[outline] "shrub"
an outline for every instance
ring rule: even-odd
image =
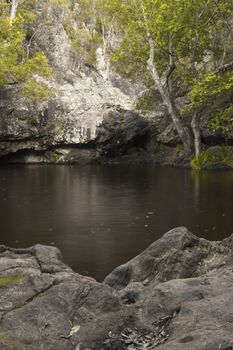
[[[208,150],[203,150],[199,155],[194,157],[191,161],[191,165],[192,169],[197,170],[201,170],[205,168],[207,163],[212,160],[212,156]]]

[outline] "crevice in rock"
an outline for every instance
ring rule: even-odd
[[[93,348],[93,350],[101,350],[99,349],[108,350],[140,350],[153,349],[164,343],[168,340],[170,334],[169,329],[171,323],[177,315],[176,311],[172,314],[170,314],[160,318],[152,323],[150,327],[146,328],[142,328],[138,326],[126,323],[121,329],[119,333],[115,334],[110,331],[107,339],[106,339],[100,344]]]
[[[37,292],[32,296],[28,298],[23,301],[22,302],[22,303],[15,306],[11,309],[3,312],[0,319],[0,324],[2,324],[4,320],[5,316],[14,311],[18,309],[22,308],[30,303],[37,297],[40,295],[42,295],[48,291],[50,289],[56,285],[56,284],[53,283],[46,288],[39,292]]]

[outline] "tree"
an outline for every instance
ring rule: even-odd
[[[43,76],[47,76],[51,74],[51,69],[49,66],[47,58],[43,52],[35,52],[29,55],[26,51],[26,36],[27,34],[26,25],[33,21],[34,15],[24,7],[26,1],[18,1],[12,0],[8,2],[1,0],[0,3],[0,87],[9,84],[20,84],[22,87],[22,92],[29,90],[25,88],[29,82],[32,89],[33,81],[35,87],[39,92],[38,83],[43,88],[44,92],[48,91],[45,84],[39,83],[34,78],[35,74]],[[19,6],[22,5],[22,12]]]
[[[10,6],[10,20],[11,22],[15,19],[17,11],[19,4],[24,2],[24,0],[9,0]]]
[[[149,71],[148,84],[155,87],[168,111],[184,146],[186,157],[190,156],[194,148],[197,156],[200,152],[200,141],[199,116],[204,106],[199,104],[198,109],[193,103],[188,112],[192,111],[192,122],[183,116],[182,112],[176,103],[176,97],[189,92],[192,100],[199,81],[208,73],[221,71],[221,68],[216,68],[215,64],[218,60],[221,52],[222,68],[227,64],[232,65],[227,62],[229,49],[223,41],[218,43],[216,50],[217,33],[222,33],[232,24],[232,16],[233,4],[231,0],[222,1],[218,0],[129,0],[122,1],[118,0],[106,0],[105,9],[117,18],[123,37],[122,43],[113,56],[115,61],[127,67],[127,74],[146,77],[145,70]]]
[[[195,140],[195,153],[197,157],[200,153],[201,147],[201,140],[199,126],[199,120],[202,113],[210,114],[210,126],[215,130],[229,131],[232,126],[232,106],[229,106],[229,100],[232,100],[231,96],[233,91],[233,83],[231,71],[233,67],[232,55],[233,51],[232,41],[233,37],[232,17],[233,7],[233,1],[225,1],[215,0],[212,2],[208,0],[205,4],[209,6],[209,17],[208,22],[211,22],[209,37],[211,43],[208,48],[208,63],[207,68],[202,64],[196,72],[195,77],[192,83],[192,88],[189,95],[191,103],[187,109],[192,112],[192,128],[194,132]],[[204,50],[203,55],[204,62],[206,52]]]
[[[98,60],[98,54],[102,53],[105,60],[106,78],[108,78],[109,61],[108,58],[109,54],[110,42],[113,32],[114,22],[111,17],[110,18],[104,8],[105,0],[80,0],[73,3],[72,20],[66,21],[65,27],[66,31],[70,38],[73,52],[77,62],[94,67]]]

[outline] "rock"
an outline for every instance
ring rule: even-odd
[[[104,282],[109,285],[117,289],[121,289],[134,282],[140,282],[147,285],[152,281],[163,282],[172,279],[192,277],[194,275],[201,269],[201,264],[203,260],[208,253],[211,245],[208,241],[196,237],[185,228],[177,228],[167,233],[160,239],[154,243],[141,254],[132,260],[125,264],[116,268],[109,276],[107,276]]]
[[[233,166],[233,146],[225,145],[218,145],[216,146],[212,146],[207,149],[208,159],[205,165],[205,168],[212,169],[217,169],[215,168],[224,169],[229,168],[230,170]]]
[[[59,251],[53,247],[38,246],[27,249],[12,249],[1,246],[0,264],[1,268],[0,285],[1,294],[0,301],[0,348],[14,344],[15,349],[74,349],[79,342],[89,344],[97,334],[95,323],[99,322],[102,334],[108,326],[112,328],[118,318],[119,323],[124,312],[121,308],[120,299],[112,289],[107,286],[99,284],[92,279],[78,275],[62,263]],[[113,321],[109,320],[110,314]]]
[[[165,145],[175,146],[179,144],[180,144],[180,139],[175,128],[173,124],[169,124],[164,131],[157,135],[157,141]]]
[[[74,52],[68,28],[77,29],[77,25],[68,9],[60,9],[54,4],[49,4],[43,11],[42,1],[37,1],[34,7],[36,14],[35,24],[29,24],[28,34],[33,33],[28,46],[30,53],[36,51],[43,51],[48,58],[54,74],[49,78],[35,78],[53,89],[54,94],[48,101],[34,102],[23,97],[17,84],[1,87],[0,100],[0,161],[5,162],[34,163],[91,163],[95,162],[154,163],[165,165],[186,165],[180,139],[169,115],[166,107],[161,101],[155,89],[146,89],[142,83],[135,83],[124,79],[112,69],[108,55],[101,45],[96,49],[96,62],[91,63],[85,62],[85,53]],[[202,144],[210,146],[224,144],[233,145],[233,131],[214,133],[209,126],[209,118],[213,110],[213,106],[208,106],[201,119]],[[138,115],[136,108],[138,97],[151,97],[153,111],[144,117]],[[119,47],[120,37],[112,32],[108,34],[108,43],[114,48]],[[176,98],[176,104],[180,110],[187,106],[188,99],[185,95]],[[216,107],[231,105],[232,95],[218,102]],[[212,162],[211,167],[230,167],[224,162]],[[80,12],[78,8],[73,8],[74,12]],[[185,120],[191,120],[189,115]]]
[[[0,348],[10,350],[42,350],[88,350],[145,350],[154,348],[176,350],[229,349],[233,347],[232,333],[233,329],[233,304],[231,296],[233,292],[233,275],[232,271],[233,255],[233,235],[222,242],[210,242],[196,237],[185,228],[180,227],[170,231],[131,261],[113,271],[102,283],[97,283],[94,279],[82,276],[74,272],[62,262],[61,254],[56,248],[39,245],[26,249],[19,249],[0,246]]]
[[[71,21],[72,16],[62,10],[58,10],[55,5],[48,5],[46,13],[41,13],[41,7],[38,3],[37,13],[38,21],[31,45],[31,50],[44,51],[53,70],[53,76],[45,79],[38,79],[51,88],[55,92],[48,102],[44,101],[36,104],[22,96],[18,85],[1,87],[0,102],[0,157],[24,155],[28,153],[40,162],[53,162],[53,160],[46,157],[45,153],[52,149],[76,146],[85,146],[95,140],[97,127],[101,124],[106,113],[117,106],[130,110],[134,103],[137,87],[129,83],[115,84],[112,71],[107,78],[101,68],[99,72],[94,66],[88,66],[73,57],[71,41],[65,29],[67,17]],[[21,157],[21,161],[31,161],[31,157]],[[123,89],[125,85],[130,89],[127,94],[127,88]]]
[[[102,154],[108,157],[115,157],[126,153],[131,147],[136,147],[137,143],[142,149],[146,141],[149,133],[149,126],[148,122],[137,113],[132,111],[123,110],[118,108],[118,110],[108,113],[101,124],[98,128],[96,141],[95,141],[98,148]]]

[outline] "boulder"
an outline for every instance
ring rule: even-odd
[[[104,117],[103,121],[97,130],[97,137],[95,142],[102,155],[109,157],[115,157],[124,154],[132,147],[136,148],[138,144],[138,146],[142,148],[146,141],[149,134],[149,125],[148,121],[137,113],[132,111],[119,109],[115,111],[111,111]]]
[[[233,349],[233,304],[231,296],[233,292],[233,275],[232,271],[233,255],[233,236],[221,242],[210,242],[195,236],[185,228],[181,227],[170,231],[135,258],[114,270],[102,283],[97,283],[94,279],[77,274],[62,262],[62,257],[57,248],[38,245],[25,249],[18,249],[0,246],[0,350],[55,350],[144,350],[157,348],[163,350],[212,350],[216,349],[228,350]]]

